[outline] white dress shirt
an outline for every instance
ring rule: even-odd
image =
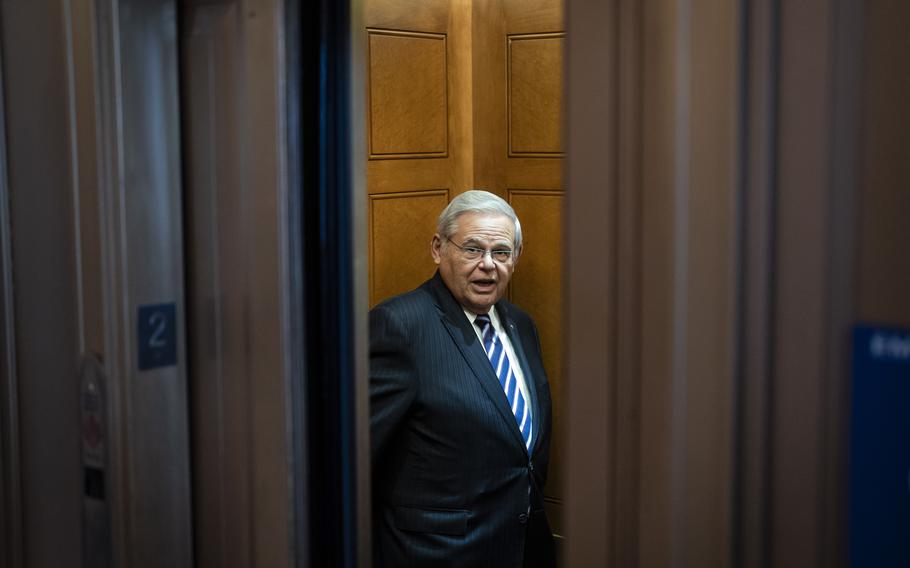
[[[497,314],[495,306],[487,313],[490,317],[493,327],[499,339],[503,344],[507,356],[515,379],[528,408],[528,419],[532,421],[533,417],[532,399],[529,392],[519,358],[517,357],[510,340],[509,336],[505,331]],[[483,347],[483,339],[481,333],[481,327],[474,323],[477,316],[478,315],[463,307],[464,312],[481,343]]]

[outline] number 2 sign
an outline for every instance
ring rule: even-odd
[[[138,311],[138,364],[139,370],[147,370],[160,367],[176,365],[176,309],[174,303],[165,303],[139,306]]]

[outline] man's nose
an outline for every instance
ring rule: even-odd
[[[495,263],[492,258],[492,254],[490,251],[486,251],[482,256],[481,261],[481,267],[487,270],[491,270],[496,268]]]

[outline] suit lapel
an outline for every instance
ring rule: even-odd
[[[430,287],[435,297],[441,320],[452,339],[471,369],[479,384],[502,416],[508,429],[512,432],[517,442],[524,451],[524,441],[499,380],[496,376],[481,343],[460,306],[445,286],[437,272],[430,282]]]

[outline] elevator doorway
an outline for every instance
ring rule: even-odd
[[[365,114],[369,275],[369,306],[418,286],[435,272],[429,247],[438,214],[453,197],[469,189],[485,189],[503,198],[514,208],[523,226],[524,246],[506,297],[530,313],[539,328],[544,362],[553,398],[554,422],[546,506],[554,534],[563,536],[563,453],[562,292],[562,209],[566,191],[562,177],[564,150],[562,134],[564,25],[562,3],[558,0],[471,2],[429,2],[416,11],[411,4],[384,0],[365,1],[363,29],[352,32],[364,34]]]

